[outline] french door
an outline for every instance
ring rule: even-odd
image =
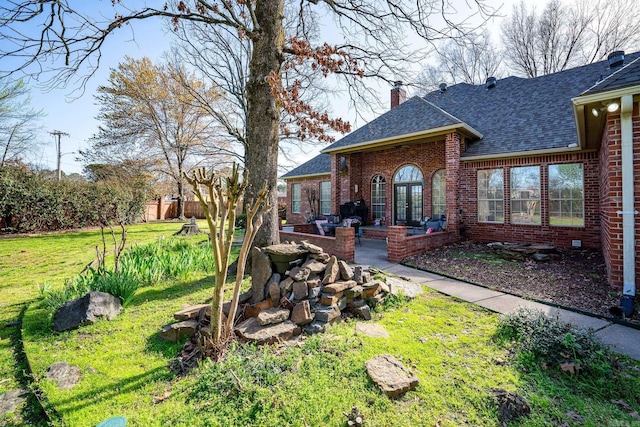
[[[418,226],[423,215],[423,188],[422,184],[416,183],[409,183],[405,184],[394,184],[395,201],[394,212],[394,224],[404,223],[408,226]]]

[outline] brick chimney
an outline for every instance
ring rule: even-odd
[[[395,108],[402,103],[406,101],[406,91],[402,87],[402,81],[395,81],[392,89],[391,90],[391,109]]]

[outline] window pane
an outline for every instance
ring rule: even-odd
[[[320,184],[320,214],[325,215],[330,215],[331,207],[331,181],[321,181]]]
[[[489,170],[481,170],[477,172],[478,192],[478,222],[491,222],[504,223],[504,201],[503,192],[504,182],[503,169],[491,169]]]
[[[583,165],[578,163],[572,164],[551,165],[548,167],[549,177],[549,219],[550,225],[559,226],[565,226],[584,227],[584,186]]]
[[[372,217],[374,220],[383,218],[385,215],[386,193],[386,182],[383,176],[378,175],[372,179],[371,194],[371,201]]]
[[[432,178],[432,218],[437,219],[445,214],[446,206],[446,172],[443,168],[434,174]]]
[[[291,201],[292,205],[291,210],[292,208],[292,213],[300,213],[301,211],[301,184],[292,184],[292,192]]]
[[[540,166],[531,166],[529,167],[517,167],[511,169],[511,222],[515,224],[541,224],[540,205]]]
[[[394,183],[409,182],[423,182],[423,177],[422,172],[416,167],[411,165],[407,165],[398,170],[394,178]]]

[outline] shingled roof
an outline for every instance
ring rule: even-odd
[[[623,67],[606,77],[583,93],[582,95],[597,93],[636,85],[640,85],[640,56]]]
[[[464,123],[484,136],[470,143],[462,157],[487,156],[562,148],[577,142],[577,136],[571,100],[585,91],[610,72],[607,61],[591,64],[535,78],[508,77],[497,81],[496,87],[489,89],[484,85],[457,84],[442,92],[438,90],[425,95],[421,100],[415,97],[396,107],[323,150],[329,152],[365,143],[439,128],[444,126]],[[635,61],[640,53],[627,55],[627,61]]]
[[[286,179],[295,177],[310,176],[324,174],[330,174],[331,170],[331,156],[328,154],[320,154],[281,176],[282,179]]]

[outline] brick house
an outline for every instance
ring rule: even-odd
[[[368,208],[366,222],[372,225],[376,221],[391,228],[396,225],[417,226],[425,217],[446,219],[447,231],[478,242],[499,241],[549,243],[561,248],[576,246],[602,249],[606,259],[610,283],[615,287],[634,288],[638,264],[635,258],[635,237],[639,230],[634,218],[635,197],[640,197],[640,181],[634,181],[634,175],[640,176],[640,53],[613,52],[608,60],[531,79],[512,77],[497,80],[491,77],[485,85],[459,84],[406,100],[400,83],[391,90],[391,110],[326,148],[319,155],[286,174],[288,204],[287,215],[289,223],[302,223],[315,210],[317,215],[339,212],[341,204],[362,199]]]

